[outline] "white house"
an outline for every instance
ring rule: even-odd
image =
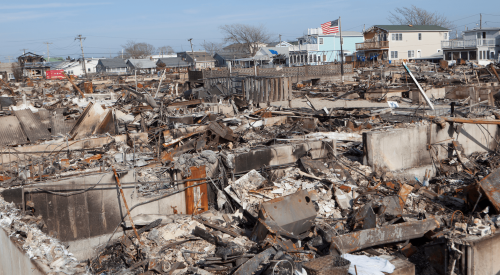
[[[55,70],[64,70],[64,72],[68,75],[72,75],[80,77],[85,76],[83,64],[81,59],[78,60],[74,61],[64,61],[51,69]],[[96,73],[96,67],[98,63],[99,59],[95,58],[86,58],[85,61],[85,67],[87,71],[88,74],[92,73]]]
[[[498,62],[500,55],[500,28],[484,28],[480,29],[475,29],[464,31],[461,39],[441,41],[445,60],[453,62],[459,59],[473,61],[481,65],[486,65],[492,62]]]
[[[450,30],[439,26],[431,25],[375,25],[364,32],[364,43],[356,43],[356,50],[359,56],[368,59],[388,60],[392,61],[401,60],[422,59],[426,57],[430,58],[437,53],[442,53],[441,41],[445,41],[449,40],[449,34]]]

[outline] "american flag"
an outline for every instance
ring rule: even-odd
[[[338,33],[339,31],[339,24],[338,19],[331,21],[321,24],[321,26],[323,34],[329,34]]]

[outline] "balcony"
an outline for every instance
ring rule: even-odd
[[[372,42],[356,43],[356,50],[363,50],[378,49],[382,49],[389,48],[389,41],[374,41]]]
[[[482,46],[496,46],[498,43],[492,38],[488,39],[483,39],[461,40],[455,40],[441,41],[441,45],[442,49],[459,49],[472,48],[476,48]]]
[[[317,44],[304,44],[302,45],[294,45],[290,47],[289,46],[289,51],[318,51],[319,49],[319,45]]]

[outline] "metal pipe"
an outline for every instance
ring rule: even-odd
[[[135,234],[140,244],[143,245],[143,244],[137,231],[130,213],[123,190],[121,186],[119,178],[116,171],[114,167],[112,167],[112,169],[114,173],[117,185],[119,188],[124,204],[125,207],[127,211],[128,216]]]

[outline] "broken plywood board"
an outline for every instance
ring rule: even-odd
[[[105,110],[98,104],[90,102],[80,117],[77,121],[75,127],[71,130],[69,134],[72,139],[79,139],[93,135],[99,126],[106,116],[109,110]]]

